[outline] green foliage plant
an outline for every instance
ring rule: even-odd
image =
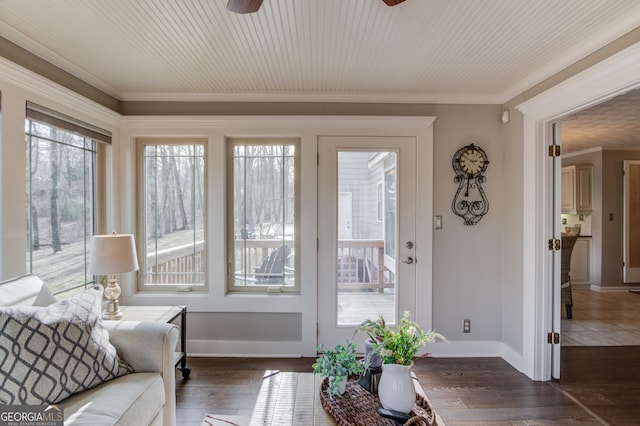
[[[445,337],[439,333],[431,330],[427,332],[423,331],[418,324],[411,320],[409,311],[405,311],[396,330],[386,326],[382,316],[374,323],[365,321],[361,325],[365,331],[368,329],[380,334],[375,341],[374,351],[381,355],[385,364],[390,364],[394,363],[404,365],[410,365],[420,349],[427,344],[436,342],[438,340],[447,341]],[[367,335],[371,336],[367,330]]]
[[[374,344],[383,342],[385,338],[391,330],[387,326],[383,316],[379,314],[379,318],[375,321],[368,319],[364,321],[357,327],[356,332],[362,332],[366,333],[369,338]]]
[[[350,375],[359,374],[363,369],[363,364],[357,358],[356,351],[357,347],[355,343],[348,343],[345,345],[339,344],[331,349],[326,349],[323,345],[316,347],[322,354],[313,365],[313,370],[314,374],[319,374],[329,379],[329,383],[327,391],[330,398],[334,396],[340,396],[344,390],[343,385]]]

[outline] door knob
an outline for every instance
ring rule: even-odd
[[[412,264],[414,261],[415,260],[411,257],[406,257],[406,258],[402,260],[400,260],[404,263],[408,264]]]

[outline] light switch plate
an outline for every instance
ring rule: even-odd
[[[441,215],[437,215],[435,216],[434,217],[434,228],[437,229],[442,229],[442,217]]]

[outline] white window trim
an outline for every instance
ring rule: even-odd
[[[301,293],[300,266],[300,260],[301,246],[300,242],[301,198],[301,143],[300,138],[291,138],[285,137],[281,138],[265,137],[263,138],[227,138],[225,143],[227,172],[226,181],[226,203],[225,207],[227,220],[226,225],[226,263],[227,267],[226,282],[226,292],[231,293],[250,293],[259,294],[272,293],[297,294]],[[295,179],[294,192],[295,190],[294,214],[295,220],[294,225],[295,229],[293,251],[297,254],[294,258],[294,286],[259,284],[252,286],[236,286],[234,278],[235,272],[233,267],[234,261],[233,255],[235,251],[234,236],[234,205],[233,201],[234,167],[233,146],[238,144],[247,144],[258,145],[262,144],[281,145],[295,145],[294,165]]]
[[[206,293],[208,289],[208,218],[207,212],[208,206],[207,177],[208,166],[207,161],[207,141],[201,138],[185,137],[160,137],[156,138],[139,138],[135,139],[137,181],[137,195],[136,199],[137,211],[137,223],[136,242],[140,268],[137,273],[137,290],[146,293],[172,293],[181,292]],[[189,145],[187,144],[202,145],[204,150],[203,156],[204,160],[203,182],[204,212],[204,244],[202,256],[204,260],[204,284],[146,284],[144,271],[142,270],[146,264],[142,258],[146,253],[145,248],[146,241],[145,204],[145,187],[144,147],[151,145]]]

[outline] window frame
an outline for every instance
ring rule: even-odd
[[[84,223],[83,229],[90,231],[84,238],[84,282],[80,284],[67,286],[59,290],[52,290],[53,294],[60,298],[69,297],[87,288],[96,283],[95,276],[88,275],[89,250],[89,243],[92,236],[98,234],[105,226],[105,216],[102,210],[104,206],[105,192],[103,186],[106,165],[105,161],[107,149],[111,142],[110,133],[76,119],[27,101],[24,124],[26,169],[25,173],[27,226],[26,239],[26,269],[27,273],[43,274],[38,269],[34,269],[32,238],[33,232],[32,219],[29,212],[32,201],[32,181],[30,175],[32,159],[31,147],[33,138],[57,144],[61,148],[67,147],[77,149],[91,154],[90,162],[88,166],[90,170],[91,188],[90,206],[91,210],[91,224]],[[38,135],[32,131],[33,122],[82,137],[83,141],[82,147],[62,141]]]
[[[301,226],[301,151],[301,139],[296,137],[253,137],[249,138],[235,137],[229,137],[225,139],[226,173],[226,182],[225,186],[226,198],[226,218],[225,237],[226,243],[225,264],[227,265],[226,282],[225,288],[227,293],[251,293],[255,294],[274,293],[301,294],[301,273],[300,269],[301,259],[301,244],[300,237],[302,233]],[[235,285],[235,259],[234,194],[234,148],[238,145],[294,145],[294,235],[293,240],[294,264],[293,285],[288,286],[277,284],[257,284],[250,286],[241,286]]]
[[[135,139],[136,155],[137,184],[136,201],[137,210],[136,215],[136,247],[140,267],[136,274],[137,280],[136,287],[137,291],[147,293],[169,293],[182,292],[205,293],[209,290],[208,279],[209,264],[208,251],[209,242],[208,209],[209,200],[207,187],[208,177],[208,158],[207,139],[195,137],[141,137]],[[204,238],[202,254],[203,264],[203,284],[194,283],[152,284],[146,284],[146,263],[145,258],[146,254],[146,204],[145,187],[146,183],[145,148],[151,145],[200,145],[203,149],[203,171],[202,175],[203,185],[203,234]]]

